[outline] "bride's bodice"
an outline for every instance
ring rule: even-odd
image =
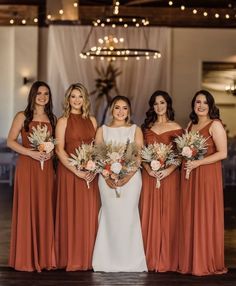
[[[128,127],[109,127],[105,125],[102,126],[103,134],[103,138],[105,143],[111,142],[122,143],[126,143],[129,138],[130,142],[133,142],[135,138],[135,135],[136,125],[134,124]]]

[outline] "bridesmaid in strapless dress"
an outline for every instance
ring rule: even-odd
[[[55,203],[54,182],[54,175],[52,159],[53,152],[47,154],[38,151],[32,150],[28,137],[31,132],[33,127],[37,128],[38,125],[42,126],[46,126],[52,136],[54,133],[56,118],[52,112],[52,98],[49,86],[45,82],[35,81],[31,87],[28,98],[28,105],[24,111],[17,113],[10,129],[7,141],[8,146],[19,154],[16,167],[14,187],[14,194],[12,216],[11,238],[9,262],[9,265],[17,270],[24,271],[41,271],[43,268],[49,270],[56,267],[55,259],[54,240],[54,207]],[[18,143],[17,139],[20,133],[22,140],[22,145]],[[45,165],[41,171],[40,163],[43,159]]]
[[[55,240],[57,264],[58,268],[64,268],[68,271],[87,270],[92,268],[92,256],[97,228],[97,221],[99,206],[99,195],[97,183],[97,178],[89,172],[79,171],[73,166],[69,165],[68,159],[70,155],[75,153],[75,148],[77,148],[83,143],[90,143],[94,140],[97,126],[95,118],[89,115],[90,107],[89,96],[85,87],[80,83],[70,85],[65,95],[64,112],[63,116],[59,119],[56,128],[56,136],[58,143],[56,147],[56,151],[60,161],[58,166],[57,175],[57,191],[56,224],[56,229]],[[87,182],[90,182],[88,189]]]
[[[99,177],[99,189],[101,197],[101,206],[99,218],[99,226],[93,256],[93,265],[94,271],[117,272],[139,272],[147,270],[145,259],[141,229],[138,207],[141,188],[142,184],[140,170],[131,172],[122,179],[119,180],[117,184],[111,179],[105,179],[101,174]],[[129,99],[123,96],[116,96],[111,103],[111,111],[113,119],[109,126],[104,125],[98,129],[96,137],[96,143],[126,143],[128,139],[132,142],[135,142],[140,148],[143,143],[143,138],[141,129],[134,124],[130,125],[130,116],[131,108]],[[116,198],[115,189],[119,188],[120,197]]]
[[[178,255],[179,217],[179,199],[180,195],[179,190],[180,176],[179,167],[172,165],[162,171],[156,172],[152,170],[149,165],[144,163],[144,167],[142,172],[143,184],[141,195],[140,209],[142,229],[145,250],[147,262],[148,270],[160,272],[173,271],[177,271],[178,267]],[[146,114],[146,118],[143,125],[144,135],[144,140],[145,144],[161,143],[169,145],[170,144],[174,145],[173,141],[175,137],[182,134],[182,128],[174,121],[174,112],[172,106],[172,100],[167,92],[158,90],[154,92],[149,101],[149,109]],[[159,190],[156,187],[156,181],[158,177],[161,183]]]
[[[222,170],[221,161],[227,157],[227,144],[226,133],[219,117],[219,111],[215,104],[213,96],[207,90],[199,90],[192,99],[192,111],[190,115],[191,121],[187,129],[191,131],[197,131],[206,138],[208,138],[207,143],[208,144],[207,153],[203,159],[183,163],[181,174],[181,190],[180,213],[180,230],[179,253],[179,272],[184,273],[188,273],[199,276],[206,275],[227,273],[224,262],[224,216],[223,197]],[[185,179],[186,167],[190,172],[190,176],[189,180]]]

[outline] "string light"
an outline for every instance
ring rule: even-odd
[[[100,26],[105,28],[108,24],[114,28],[118,26],[121,26],[125,28],[132,26],[137,27],[141,27],[149,25],[149,21],[140,17],[124,17],[120,15],[118,17],[120,6],[120,1],[113,0],[113,19],[109,17],[92,22],[95,27]],[[20,23],[24,25],[33,23],[36,24],[38,23],[38,17],[34,17],[37,15],[34,15],[31,19],[27,18],[27,22],[24,18],[19,19],[15,19],[15,16],[8,19],[8,23],[12,25],[15,24],[20,24]],[[220,7],[217,11],[216,9],[214,14],[210,14],[210,16],[216,18],[216,19],[221,18],[227,20],[231,18],[236,18],[236,15],[232,14],[231,15],[231,11],[226,11],[226,13],[221,15]],[[202,12],[196,8],[193,7],[192,13],[195,15],[197,14],[202,15],[205,17],[209,16],[208,12],[203,10]],[[72,1],[71,6],[77,8],[79,5],[79,1],[74,0],[76,1]],[[174,6],[174,0],[167,2],[170,9]],[[229,9],[233,11],[233,4],[230,2],[225,9]],[[183,4],[178,7],[182,10],[180,11],[185,11],[186,9],[188,5],[183,5]],[[46,17],[48,21],[52,21],[52,15],[48,14]],[[57,12],[61,15],[65,14],[64,13],[63,7]],[[53,20],[59,18],[55,16]],[[117,19],[114,18],[117,17]]]

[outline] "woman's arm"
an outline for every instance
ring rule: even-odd
[[[90,116],[90,119],[92,123],[95,130],[96,132],[97,128],[97,122],[95,118],[96,117]]]
[[[136,127],[134,141],[140,151],[143,146],[143,134],[140,128],[138,127]],[[120,187],[126,184],[132,177],[136,172],[137,170],[130,172],[123,178],[118,181],[117,186]],[[141,160],[139,157],[138,159],[141,161]]]
[[[95,144],[100,144],[104,143],[103,135],[103,131],[102,127],[99,127],[97,130],[95,138]]]
[[[45,158],[43,153],[38,151],[34,151],[31,149],[23,146],[17,142],[17,139],[23,127],[25,116],[23,112],[18,112],[20,113],[17,113],[12,123],[12,125],[9,132],[7,140],[7,146],[16,152],[23,155],[28,156],[34,159],[39,161]]]
[[[193,169],[202,165],[205,165],[214,163],[222,160],[226,158],[227,156],[227,138],[226,133],[223,126],[222,125],[219,121],[214,121],[211,126],[209,130],[210,133],[216,146],[216,151],[215,153],[204,158],[200,160],[190,161],[186,163],[186,169],[187,167],[190,171]]]

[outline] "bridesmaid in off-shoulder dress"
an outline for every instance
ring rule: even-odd
[[[161,272],[172,271],[177,271],[178,267],[178,257],[179,215],[179,191],[180,173],[178,167],[173,165],[161,171],[153,171],[148,164],[144,164],[142,175],[143,183],[140,206],[141,220],[143,237],[148,269],[151,271]],[[145,144],[162,143],[169,145],[170,143],[174,146],[173,141],[176,136],[181,135],[182,131],[181,127],[174,121],[174,112],[172,106],[172,100],[167,92],[158,90],[154,92],[149,101],[149,109],[146,114],[147,115],[143,125],[144,135],[144,140]],[[161,184],[159,189],[156,188],[156,178],[160,179]]]

